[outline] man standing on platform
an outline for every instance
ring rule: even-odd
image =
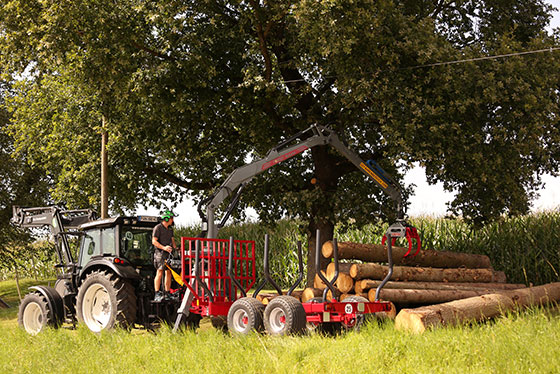
[[[155,295],[154,302],[160,302],[169,296],[169,292],[172,280],[171,273],[168,269],[165,269],[165,262],[169,257],[173,250],[177,249],[173,235],[173,229],[172,227],[175,214],[168,210],[163,213],[161,217],[162,221],[154,227],[152,237],[152,243],[154,247],[154,265],[157,271],[154,281]],[[165,294],[160,291],[162,278],[165,271],[165,284],[164,286]]]

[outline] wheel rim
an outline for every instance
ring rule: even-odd
[[[240,332],[244,332],[248,329],[248,325],[249,319],[247,313],[243,310],[239,309],[234,312],[232,320],[233,322],[233,327],[235,331]]]
[[[286,317],[284,311],[280,308],[276,308],[271,311],[269,318],[270,328],[272,333],[279,333],[284,331],[286,324],[285,325],[286,319]]]
[[[26,331],[30,334],[34,335],[40,332],[44,325],[43,313],[41,308],[39,304],[35,302],[30,302],[25,308],[23,314],[23,324]]]
[[[82,314],[84,321],[91,331],[98,332],[107,327],[111,317],[112,307],[109,293],[105,287],[100,284],[92,284],[86,291],[83,298],[82,307]]]

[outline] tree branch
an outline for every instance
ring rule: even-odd
[[[147,166],[142,170],[148,174],[153,174],[162,178],[166,180],[171,183],[189,190],[209,190],[215,187],[215,185],[211,183],[195,182],[190,182],[182,179],[173,174],[169,173],[165,171],[160,168],[152,166]]]

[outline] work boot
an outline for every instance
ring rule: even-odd
[[[155,296],[153,302],[157,302],[158,303],[163,301],[164,297],[164,293],[161,291],[156,291]]]

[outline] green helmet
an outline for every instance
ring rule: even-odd
[[[161,219],[166,222],[169,222],[169,220],[176,216],[172,211],[168,210],[167,210],[162,214]]]

